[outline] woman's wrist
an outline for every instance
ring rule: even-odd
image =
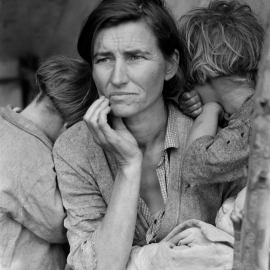
[[[140,183],[141,178],[142,166],[142,160],[137,160],[130,164],[126,163],[119,166],[118,167],[118,173],[117,171],[118,177],[116,178],[120,180],[120,181],[136,183]]]
[[[124,173],[140,171],[142,170],[142,159],[138,159],[136,160],[130,161],[123,163],[118,166],[118,170],[122,171]]]
[[[137,153],[132,154],[132,156],[130,153],[130,157],[124,157],[126,158],[120,157],[116,158],[116,159],[118,163],[118,168],[127,169],[132,169],[134,167],[138,167],[142,166],[143,158],[142,152],[138,149]]]

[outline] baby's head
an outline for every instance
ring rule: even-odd
[[[210,2],[209,7],[194,9],[180,19],[180,31],[185,43],[189,56],[189,68],[186,76],[188,83],[187,87],[197,84],[203,84],[212,79],[223,76],[235,76],[238,81],[244,80],[253,81],[255,77],[263,41],[264,31],[261,25],[248,5],[243,5],[236,1],[227,1],[215,0]]]
[[[225,200],[218,212],[215,221],[216,227],[228,233],[233,236],[234,235],[234,231],[233,224],[230,217],[234,209],[235,201],[236,197],[230,197],[226,200]]]
[[[246,187],[245,187],[238,193],[236,197],[230,197],[226,200],[224,202],[218,212],[215,221],[216,227],[228,233],[233,236],[234,236],[234,229],[233,224],[231,219],[231,215],[233,211],[237,212],[238,216],[243,214],[241,214],[244,208],[245,199],[246,193]]]

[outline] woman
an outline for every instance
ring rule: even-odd
[[[207,194],[207,185],[195,190],[181,182],[181,166],[187,136],[193,121],[182,114],[171,100],[177,97],[184,82],[182,70],[186,67],[182,42],[178,35],[177,26],[162,1],[154,0],[145,1],[139,0],[124,1],[118,0],[101,2],[88,18],[81,31],[78,43],[78,50],[82,58],[88,62],[92,71],[93,82],[91,91],[99,96],[89,109],[84,118],[85,123],[81,122],[60,137],[54,149],[56,168],[59,179],[59,185],[67,215],[65,222],[71,249],[68,259],[70,266],[75,269],[125,269],[131,252],[132,245],[143,246],[150,243],[160,242],[178,223],[191,218],[196,218],[213,223],[217,211],[221,204],[225,186],[219,183],[215,193]],[[202,194],[219,198],[219,206],[210,203],[199,205],[203,198]]]

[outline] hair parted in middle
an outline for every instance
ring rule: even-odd
[[[173,98],[178,95],[184,84],[184,74],[186,67],[186,60],[183,42],[179,34],[176,20],[174,18],[162,0],[103,0],[93,11],[88,17],[82,27],[78,41],[77,47],[80,55],[89,64],[92,71],[93,59],[93,48],[96,37],[101,29],[112,27],[128,22],[144,21],[149,26],[157,40],[157,44],[165,59],[169,60],[175,51],[178,50],[180,58],[176,75],[170,80],[164,82],[163,95],[166,98]],[[98,93],[94,81],[92,81],[91,91]]]
[[[72,59],[62,56],[55,55],[48,58],[41,63],[36,73],[36,82],[39,90],[36,102],[40,102],[46,99],[50,101],[48,108],[54,109],[63,119],[69,127],[78,122],[82,119],[87,110],[97,97],[91,92],[91,72],[88,63],[82,60]]]
[[[214,0],[205,8],[199,8],[191,10],[188,14],[182,16],[179,22],[181,35],[185,42],[189,57],[188,71],[186,75],[187,81],[187,89],[196,83],[203,84],[208,80],[221,76],[232,76],[241,77],[248,81],[255,81],[263,41],[264,31],[261,25],[249,6],[240,4],[238,1],[228,1]]]

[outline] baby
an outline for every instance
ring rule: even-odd
[[[215,221],[216,227],[224,231],[233,236],[234,236],[234,231],[233,224],[231,219],[231,215],[234,210],[235,214],[239,217],[242,217],[242,212],[244,208],[245,199],[246,195],[246,187],[245,187],[238,193],[236,197],[230,197],[226,200],[225,201],[222,206],[218,212],[217,216]]]
[[[231,216],[234,211],[238,217],[242,218],[242,210],[244,209],[244,205],[246,193],[246,186],[238,193],[236,197],[229,197],[223,204],[219,210],[216,217],[215,224],[216,226],[211,225],[198,220],[190,220],[183,223],[178,226],[178,235],[175,231],[175,236],[178,240],[177,246],[190,246],[194,244],[198,244],[203,245],[212,243],[217,242],[227,242],[227,244],[233,246],[234,240],[233,238],[234,234],[234,229],[232,221]]]

